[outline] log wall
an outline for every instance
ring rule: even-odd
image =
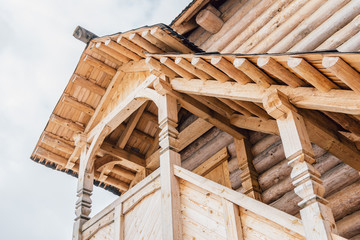
[[[291,167],[289,167],[285,158],[283,147],[279,136],[252,132],[250,135],[251,149],[254,157],[253,162],[256,169],[259,175],[258,179],[262,192],[262,196],[263,202],[288,213],[299,217],[299,208],[296,204],[301,200],[294,192],[290,177]],[[329,153],[314,144],[313,146],[316,159],[315,168],[322,174],[322,178],[326,191],[325,196],[328,201],[337,222],[339,232],[343,237],[350,238],[360,234],[360,222],[351,220],[358,216],[360,209],[360,177],[359,172],[350,167]],[[230,179],[234,190],[241,192],[243,191],[240,177],[241,171],[238,165],[233,139],[230,135],[214,127],[182,151],[182,167],[192,170],[217,152],[226,145],[230,156],[229,165]]]

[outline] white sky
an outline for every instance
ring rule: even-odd
[[[87,0],[0,0],[0,227],[1,239],[56,240],[71,239],[76,197],[76,179],[66,174],[55,171],[33,162],[29,158],[38,139],[45,126],[52,111],[74,70],[85,45],[71,36],[72,32],[78,24],[100,36],[128,30],[146,25],[161,23],[169,24],[191,0],[105,0],[101,1]],[[93,198],[93,214],[99,211],[116,198],[113,194],[95,187]]]

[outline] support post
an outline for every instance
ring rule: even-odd
[[[161,188],[161,202],[162,230],[162,240],[178,240],[182,239],[182,223],[181,218],[180,197],[179,182],[177,178],[174,174],[174,165],[181,165],[181,161],[180,154],[176,151],[178,132],[176,128],[178,120],[177,111],[177,102],[175,98],[160,91],[158,92],[162,95],[161,106],[159,106],[159,126],[161,130],[159,136],[160,148],[161,146],[160,155]],[[158,81],[163,81],[159,79]]]
[[[258,182],[258,174],[253,164],[253,156],[252,156],[250,143],[245,139],[238,139],[234,138],[235,149],[236,151],[239,167],[242,171],[240,176],[242,181],[242,185],[245,191],[244,194],[257,200],[262,201],[261,196],[261,189]]]
[[[72,240],[82,240],[81,229],[83,224],[90,219],[89,216],[91,212],[91,208],[92,204],[91,197],[93,189],[94,169],[86,169],[87,159],[87,154],[88,146],[86,142],[86,136],[80,134],[75,140],[75,145],[81,149],[80,160],[80,164],[78,176],[77,195],[78,199],[76,202],[75,213],[76,217],[73,229],[73,235]]]
[[[288,100],[287,96],[279,91],[274,91],[267,95],[263,100],[264,107],[269,114],[276,119],[284,148],[285,155],[288,160],[289,165],[293,167],[291,174],[292,181],[295,187],[294,191],[302,200],[298,204],[301,208],[300,213],[305,231],[306,239],[314,240],[317,239],[332,240],[332,233],[336,233],[336,227],[333,215],[331,210],[327,205],[327,200],[323,198],[325,190],[322,184],[321,175],[312,165],[315,161],[314,154],[302,115],[298,114],[297,110]]]

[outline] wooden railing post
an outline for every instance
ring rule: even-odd
[[[288,100],[287,96],[279,91],[274,91],[266,96],[263,101],[264,107],[269,114],[276,119],[280,133],[284,149],[285,155],[288,160],[289,165],[293,167],[291,174],[295,193],[303,199],[297,204],[302,208],[300,212],[305,232],[306,238],[311,240],[324,239],[332,239],[331,233],[336,233],[336,227],[333,215],[331,209],[326,206],[327,202],[323,197],[325,190],[322,184],[321,175],[312,165],[315,161],[314,154],[302,115],[298,114],[297,110]]]
[[[178,120],[177,111],[177,102],[175,98],[166,94],[166,93],[159,91],[158,92],[163,95],[161,101],[161,106],[158,106],[159,110],[159,126],[161,130],[159,137],[159,143],[161,148],[160,155],[161,190],[161,194],[162,238],[164,240],[178,240],[182,239],[182,227],[180,203],[180,196],[179,183],[177,178],[174,174],[174,165],[181,165],[181,161],[180,154],[176,151],[178,132],[176,128]]]
[[[81,229],[83,224],[90,219],[89,216],[91,212],[91,208],[92,204],[91,197],[93,189],[93,185],[94,173],[93,169],[89,171],[86,167],[87,161],[87,153],[88,147],[86,141],[86,137],[80,134],[76,140],[75,138],[75,144],[81,148],[80,163],[78,176],[77,195],[78,199],[76,202],[75,213],[76,217],[73,229],[73,240],[81,240],[82,238]]]

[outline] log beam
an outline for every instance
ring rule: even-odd
[[[298,108],[313,109],[323,111],[337,112],[355,115],[360,115],[360,96],[355,92],[348,90],[333,89],[327,92],[322,92],[310,87],[302,87],[294,88],[286,86],[273,85],[267,89],[261,87],[250,83],[244,85],[229,82],[221,83],[217,81],[211,80],[204,82],[198,79],[188,80],[177,78],[171,80],[171,87],[176,91],[191,94],[234,99],[244,101],[248,101],[257,103],[261,103],[266,94],[270,91],[277,89],[287,95],[291,104]]]

